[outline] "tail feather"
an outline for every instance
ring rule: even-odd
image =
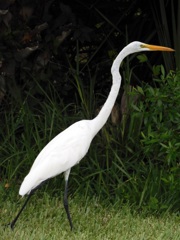
[[[45,182],[41,179],[38,179],[34,177],[29,173],[24,179],[24,180],[21,185],[20,187],[19,194],[22,196],[30,194],[32,191],[33,190],[34,190],[42,184],[42,182]]]

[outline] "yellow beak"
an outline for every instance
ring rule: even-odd
[[[162,46],[152,45],[146,44],[142,44],[141,47],[143,48],[147,48],[152,51],[172,51],[170,52],[175,51],[174,49]]]

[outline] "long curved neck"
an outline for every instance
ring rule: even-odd
[[[107,99],[99,113],[96,118],[95,118],[91,121],[95,124],[93,126],[93,130],[94,136],[95,136],[99,130],[103,127],[107,120],[111,112],[115,102],[118,95],[121,84],[121,76],[119,72],[119,68],[122,61],[126,56],[127,55],[123,49],[118,55],[114,61],[112,67],[111,66],[112,82],[112,86],[109,94]]]

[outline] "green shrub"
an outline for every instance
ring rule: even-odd
[[[143,165],[139,164],[139,172],[141,168],[142,173],[138,178],[139,183],[144,177],[144,182],[139,189],[144,186],[141,192],[145,195],[143,197],[149,208],[157,209],[162,208],[166,209],[173,208],[179,209],[180,183],[180,114],[179,110],[180,102],[180,72],[171,72],[165,77],[164,69],[161,65],[160,69],[161,71],[161,77],[154,79],[155,86],[154,87],[147,85],[142,88],[138,88],[134,91],[139,93],[142,97],[138,105],[133,107],[135,111],[143,113],[143,123],[141,129],[141,136],[139,148],[139,157],[143,158],[144,167],[142,168]]]
[[[143,103],[144,119],[144,123],[141,130],[142,138],[141,142],[144,154],[148,158],[152,161],[158,164],[162,164],[168,167],[175,167],[179,164],[180,148],[180,114],[179,110],[180,102],[180,73],[175,74],[174,72],[170,72],[166,77],[162,74],[160,79],[155,79],[155,83],[158,83],[158,87],[146,86],[143,91]]]

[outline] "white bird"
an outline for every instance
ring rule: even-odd
[[[70,226],[72,231],[73,226],[68,206],[68,199],[67,195],[68,191],[68,180],[71,169],[74,165],[78,164],[82,158],[86,155],[90,146],[91,142],[100,129],[104,126],[110,114],[113,107],[119,91],[121,83],[121,76],[119,72],[119,68],[121,63],[126,56],[133,53],[137,52],[146,51],[174,51],[173,49],[165,47],[146,44],[138,41],[134,41],[126,46],[118,55],[115,59],[111,68],[112,80],[113,78],[112,85],[110,92],[106,101],[98,115],[92,120],[83,120],[76,122],[59,134],[46,145],[39,154],[35,160],[28,174],[24,179],[21,185],[19,192],[20,196],[28,195],[27,199],[19,212],[13,221],[9,224],[12,229],[28,201],[33,192],[43,183],[47,180],[60,174],[64,172],[65,180],[64,206],[66,211]]]

